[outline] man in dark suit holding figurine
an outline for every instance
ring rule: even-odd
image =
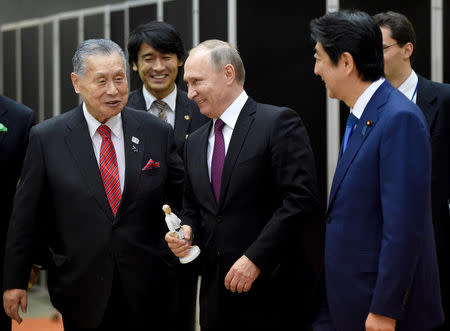
[[[313,154],[307,132],[298,114],[291,109],[258,103],[244,92],[245,71],[239,52],[228,43],[218,40],[206,40],[191,50],[185,64],[184,78],[188,86],[188,96],[198,104],[200,112],[212,119],[189,136],[185,149],[185,187],[181,220],[188,239],[196,241],[202,252],[199,257],[202,278],[200,292],[200,324],[203,331],[236,330],[284,330],[291,329],[306,330],[312,299],[308,294],[318,283],[304,235],[316,238],[319,233],[311,232],[312,214],[317,206],[317,188]],[[166,239],[175,255],[184,256],[190,246],[166,233]],[[295,305],[290,304],[295,296]]]

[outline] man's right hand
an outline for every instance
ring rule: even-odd
[[[27,308],[27,291],[22,289],[9,289],[4,291],[3,298],[3,304],[6,314],[12,319],[16,321],[20,324],[22,322],[22,318],[20,317],[18,309],[20,304],[22,312],[26,314]]]
[[[174,232],[167,232],[165,236],[165,239],[168,244],[169,247],[175,256],[180,257],[186,257],[192,244],[192,229],[191,227],[187,225],[183,225],[182,227],[184,232],[185,239],[184,240],[176,238],[174,235]]]

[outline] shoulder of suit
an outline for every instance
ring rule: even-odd
[[[21,118],[27,118],[31,116],[34,116],[34,111],[30,108],[29,107],[14,100],[8,97],[1,95],[0,96],[0,107],[5,108],[8,110],[12,110],[14,111],[13,115],[18,117]]]
[[[450,98],[450,84],[437,82],[435,81],[430,80],[422,76],[418,75],[419,81],[419,91],[421,86],[426,89],[426,90],[431,92],[439,97]]]

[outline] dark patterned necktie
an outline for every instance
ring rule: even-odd
[[[111,138],[111,129],[105,125],[100,125],[97,130],[102,137],[101,149],[100,150],[100,170],[106,194],[113,214],[116,215],[121,199],[121,192],[117,160],[115,150]]]
[[[225,155],[225,145],[222,130],[225,124],[221,119],[217,119],[214,127],[215,139],[213,152],[211,166],[211,181],[216,199],[217,203],[219,201],[222,172],[224,163]]]
[[[158,117],[164,121],[168,122],[167,121],[166,108],[167,104],[164,101],[160,100],[155,100],[153,103],[155,104],[158,110]]]

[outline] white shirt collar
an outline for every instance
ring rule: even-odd
[[[373,95],[385,80],[385,78],[381,78],[376,81],[372,82],[372,84],[360,95],[355,104],[353,108],[350,109],[351,113],[359,119],[362,116],[363,112]]]
[[[245,91],[242,91],[241,93],[233,102],[222,114],[220,117],[223,122],[232,129],[234,129],[236,123],[240,113],[242,109],[248,98],[248,96]],[[217,119],[214,119],[214,124],[216,120]]]
[[[418,83],[418,77],[416,73],[415,73],[413,69],[409,77],[399,86],[398,90],[404,94],[407,98],[413,101],[415,101],[411,99],[414,99],[417,85]]]
[[[176,102],[177,90],[177,89],[176,84],[172,92],[164,98],[161,100],[164,101],[170,108],[170,110],[175,111]],[[142,86],[143,91],[143,95],[145,100],[146,106],[146,110],[148,110],[156,99],[145,87],[145,85]]]
[[[121,113],[118,114],[110,118],[105,124],[110,128],[112,133],[121,140],[123,130],[122,129]],[[85,103],[83,101],[83,113],[87,123],[91,139],[97,131],[98,127],[102,124],[90,114],[87,110]]]

